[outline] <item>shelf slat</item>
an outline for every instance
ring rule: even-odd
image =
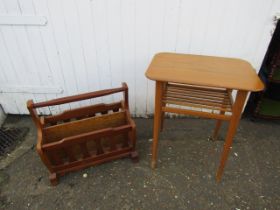
[[[169,105],[178,105],[188,107],[192,107],[197,108],[214,110],[219,111],[232,112],[232,103],[233,103],[232,99],[231,92],[226,89],[216,88],[212,88],[196,86],[178,84],[168,83],[164,91],[163,98],[163,102]]]

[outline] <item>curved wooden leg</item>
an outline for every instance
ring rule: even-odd
[[[162,82],[156,81],[155,100],[155,106],[154,119],[153,136],[152,155],[151,167],[154,169],[156,167],[157,159],[158,143],[160,124],[161,120],[162,100]]]
[[[220,181],[223,173],[226,162],[227,161],[230,150],[235,132],[236,132],[241,115],[242,111],[246,98],[248,92],[246,91],[238,91],[237,93],[236,100],[234,104],[233,109],[232,116],[230,121],[228,130],[222,154],[220,163],[216,176],[217,181]]]
[[[49,175],[49,179],[50,181],[52,186],[56,186],[58,183],[58,177],[56,173],[52,173]]]

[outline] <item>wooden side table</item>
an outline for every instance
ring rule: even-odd
[[[164,112],[192,115],[208,118],[216,119],[217,123],[213,135],[214,139],[217,135],[222,121],[225,120],[229,121],[229,125],[227,133],[219,167],[216,176],[217,181],[220,181],[228,156],[232,143],[241,115],[242,111],[248,92],[253,91],[260,91],[265,87],[250,64],[244,60],[231,58],[171,53],[160,53],[155,55],[146,73],[146,77],[156,81],[155,96],[155,105],[151,167],[156,168],[157,158],[159,132],[163,125],[163,120]],[[237,90],[237,94],[234,102],[232,98],[232,90]],[[203,112],[204,108],[213,112]],[[185,108],[175,107],[172,105],[179,105]],[[195,108],[199,110],[188,109],[188,107]]]

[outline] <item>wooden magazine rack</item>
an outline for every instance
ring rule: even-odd
[[[39,103],[33,103],[32,99],[27,102],[28,109],[37,128],[38,133],[37,150],[40,157],[50,172],[49,178],[52,185],[58,184],[58,178],[66,173],[120,158],[130,156],[134,162],[138,162],[138,155],[135,149],[136,139],[136,127],[134,122],[131,118],[129,111],[128,100],[128,86],[123,82],[122,87],[118,88],[99,91],[72,96],[61,98]],[[75,102],[113,94],[123,92],[124,100],[115,103],[107,104],[99,104],[68,110],[59,114],[39,117],[36,109],[39,108]]]

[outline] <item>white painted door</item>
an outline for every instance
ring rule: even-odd
[[[138,116],[144,116],[153,112],[154,102],[154,83],[146,79],[144,74],[149,63],[155,53],[164,51],[234,57],[248,60],[258,71],[270,40],[273,27],[273,16],[280,11],[280,0],[237,0],[233,1],[215,0],[0,0],[0,102],[6,113],[21,114],[27,114],[25,103],[29,98],[39,101],[74,94],[119,86],[122,81],[128,82],[131,112]],[[40,110],[46,114],[86,104],[87,102],[73,104],[69,106],[56,107]],[[107,97],[104,102],[118,99],[118,97]]]

